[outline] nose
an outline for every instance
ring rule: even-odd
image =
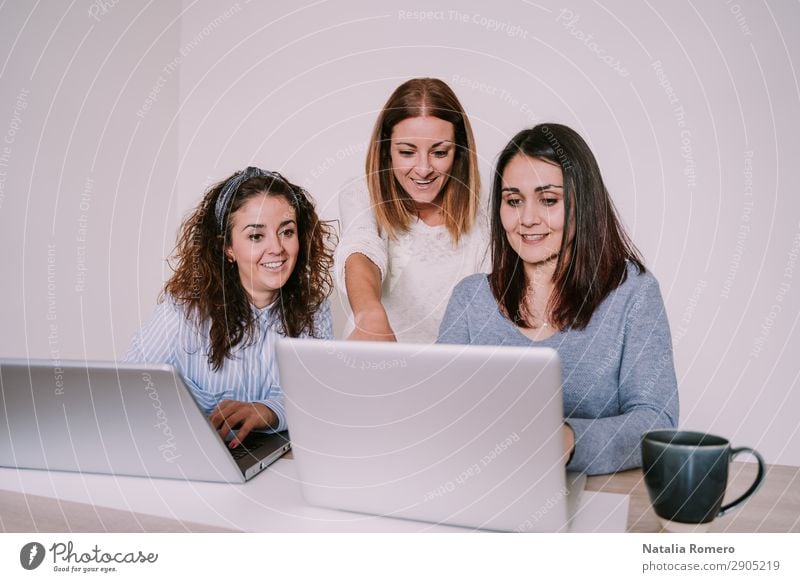
[[[281,237],[276,234],[272,234],[266,237],[266,243],[264,249],[266,253],[274,255],[278,255],[282,254],[283,250],[283,246]]]
[[[523,226],[529,227],[537,225],[542,222],[542,210],[538,202],[524,204],[519,210],[519,214],[520,224]]]
[[[420,154],[417,159],[414,168],[414,170],[420,178],[425,178],[431,173],[433,168],[429,159],[427,155]]]

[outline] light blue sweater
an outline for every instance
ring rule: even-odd
[[[548,347],[556,349],[562,362],[563,393],[565,416],[576,435],[576,450],[568,469],[593,474],[603,474],[641,466],[640,442],[643,433],[651,429],[676,427],[678,420],[678,395],[669,327],[658,283],[649,272],[640,274],[635,266],[629,264],[627,280],[599,305],[585,330],[564,330],[543,341],[532,341],[520,332],[501,312],[490,290],[487,274],[476,274],[463,279],[454,289],[439,331],[438,343]]]

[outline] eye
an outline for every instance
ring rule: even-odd
[[[416,153],[412,150],[398,150],[399,155],[406,157],[409,157],[414,155]]]
[[[285,229],[279,232],[279,235],[285,238],[290,238],[295,234],[295,230],[290,228],[289,229]]]
[[[249,241],[256,242],[260,241],[263,237],[263,234],[257,233],[253,233],[248,236]]]
[[[541,199],[541,202],[544,206],[549,207],[555,206],[559,201],[559,199],[558,198],[550,197],[546,197]]]
[[[513,207],[518,207],[522,204],[522,200],[523,199],[514,197],[516,198],[508,197],[505,202],[508,206]]]
[[[444,158],[448,156],[449,154],[449,150],[437,150],[432,153],[432,155],[436,158]]]

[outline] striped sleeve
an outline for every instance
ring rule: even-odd
[[[135,363],[176,365],[176,343],[183,313],[173,302],[168,299],[157,305],[148,322],[134,335],[130,346],[122,361]]]
[[[287,430],[287,424],[284,401],[284,395],[281,387],[277,363],[276,347],[279,335],[271,328],[265,332],[264,358],[266,356],[267,373],[263,380],[265,384],[257,388],[250,396],[253,401],[261,403],[271,409],[276,415],[279,424],[274,428],[264,430],[267,432]]]

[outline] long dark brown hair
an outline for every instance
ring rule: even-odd
[[[332,225],[319,219],[309,194],[297,185],[292,184],[276,173],[265,173],[253,168],[247,168],[263,174],[245,179],[233,191],[220,214],[218,200],[230,181],[244,178],[243,173],[237,173],[210,188],[197,208],[184,220],[170,263],[174,273],[165,285],[160,300],[166,295],[185,308],[187,316],[193,318],[199,330],[208,329],[210,341],[208,360],[212,369],[218,370],[237,344],[254,342],[257,329],[257,321],[249,295],[243,286],[235,263],[226,261],[224,250],[230,243],[232,216],[250,199],[260,195],[282,197],[295,209],[299,246],[297,262],[287,282],[278,292],[278,300],[272,309],[282,326],[281,332],[290,337],[296,337],[304,333],[315,337],[314,316],[332,290],[330,271],[332,264],[332,247],[335,243],[335,234]]]
[[[443,81],[433,78],[417,78],[404,82],[394,91],[382,109],[375,124],[371,138],[366,161],[367,182],[379,229],[387,232],[390,238],[407,231],[416,215],[413,200],[398,183],[393,173],[390,149],[392,131],[399,122],[409,118],[429,116],[438,118],[453,124],[455,131],[455,148],[454,163],[448,181],[444,186],[447,190],[442,202],[444,223],[454,242],[471,229],[477,213],[480,193],[480,180],[474,136],[468,117],[452,89]]]
[[[502,202],[502,175],[509,162],[517,155],[540,159],[560,167],[563,174],[565,214],[563,236],[554,274],[555,289],[548,303],[548,317],[556,327],[582,329],[587,326],[595,310],[606,297],[627,279],[627,261],[637,266],[640,273],[646,271],[641,256],[624,230],[602,178],[596,159],[583,138],[569,127],[557,124],[541,124],[520,132],[511,140],[499,155],[494,176],[492,194],[492,272],[489,278],[491,290],[502,310],[516,325],[527,328],[524,302],[528,282],[520,257],[510,245],[500,219],[500,209]]]

